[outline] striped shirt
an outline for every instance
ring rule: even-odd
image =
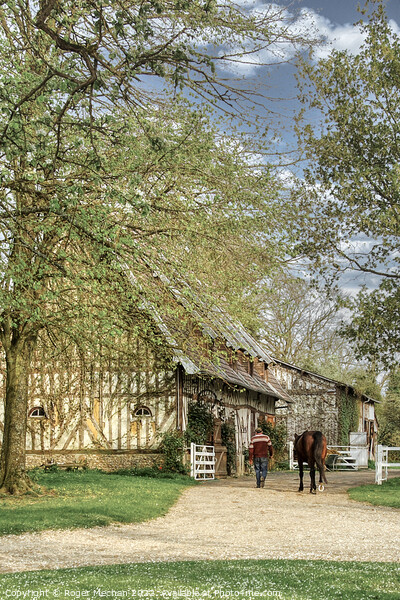
[[[251,439],[249,447],[249,459],[250,461],[256,458],[262,458],[274,455],[273,454],[273,449],[271,441],[268,435],[261,433],[256,433]]]

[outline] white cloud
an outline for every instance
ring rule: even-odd
[[[320,47],[316,49],[315,58],[324,58],[328,56],[332,49],[342,50],[346,50],[353,54],[357,54],[360,50],[361,46],[365,39],[365,34],[358,25],[347,24],[341,25],[333,24],[330,20],[313,13],[311,16],[315,24],[315,26],[323,42]]]
[[[235,62],[226,62],[224,68],[239,75],[249,76],[253,74],[259,66],[285,61],[292,59],[301,47],[301,38],[304,38],[304,46],[313,40],[320,40],[320,44],[315,47],[315,59],[326,58],[333,49],[344,50],[356,55],[360,50],[361,46],[365,39],[365,33],[361,31],[360,26],[347,23],[343,24],[334,23],[327,18],[316,13],[313,9],[305,7],[301,9],[297,15],[282,7],[275,4],[256,0],[236,0],[236,4],[242,8],[247,9],[260,18],[269,16],[278,34],[277,39],[283,40],[272,44],[267,48],[251,54],[244,55],[242,59],[237,56]],[[395,34],[400,35],[400,26],[392,19],[388,23]],[[291,43],[289,37],[297,38],[297,42]]]

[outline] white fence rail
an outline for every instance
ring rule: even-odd
[[[358,470],[358,465],[357,460],[353,454],[354,447],[350,446],[335,446],[329,445],[328,448],[329,453],[325,461],[327,465],[330,470]],[[333,456],[338,457],[330,463],[329,456]]]
[[[351,453],[353,447],[345,446],[327,446],[330,453],[326,458],[325,462],[329,470],[357,470],[358,468],[357,460]],[[294,445],[293,441],[288,441],[289,469],[292,470],[298,469],[298,463],[294,458]],[[330,455],[332,457],[328,459]]]
[[[294,445],[293,441],[289,441],[287,445],[288,445],[289,463],[289,468],[290,470],[294,470]]]
[[[400,468],[400,463],[389,462],[389,451],[400,451],[400,447],[391,447],[380,445],[378,445],[377,450],[376,456],[375,471],[375,484],[381,485],[383,481],[386,481],[388,477],[388,468]]]
[[[190,448],[191,470],[191,476],[196,480],[215,479],[215,451],[213,446],[197,445],[192,443]]]

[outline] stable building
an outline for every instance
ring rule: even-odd
[[[358,392],[354,387],[300,368],[275,358],[269,369],[290,397],[291,401],[283,408],[277,406],[276,415],[277,421],[286,424],[288,439],[293,441],[295,433],[299,434],[305,430],[321,430],[325,435],[330,446],[348,446],[350,442],[350,434],[360,433],[368,449],[369,458],[374,459],[378,429],[378,423],[375,412],[376,400]]]
[[[247,448],[252,434],[260,419],[275,423],[276,406],[290,401],[290,397],[274,377],[269,368],[274,361],[246,330],[224,313],[218,310],[204,318],[198,314],[195,320],[190,316],[190,333],[188,325],[171,318],[157,322],[163,341],[158,347],[152,347],[142,339],[129,340],[130,352],[116,358],[103,358],[101,353],[83,353],[69,346],[51,356],[42,349],[37,352],[29,379],[28,425],[26,443],[28,468],[49,462],[66,463],[84,461],[89,467],[111,470],[136,466],[149,466],[159,459],[160,434],[176,429],[182,432],[186,430],[188,403],[201,400],[212,403],[216,418],[215,444],[219,446],[217,458],[217,473],[226,473],[225,449],[221,446],[218,432],[223,421],[234,424],[239,473],[243,466],[243,449]],[[0,435],[2,430],[3,402],[0,402]],[[3,371],[1,387],[5,393],[5,375]]]

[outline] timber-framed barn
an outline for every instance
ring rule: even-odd
[[[160,434],[170,430],[186,431],[188,403],[203,400],[217,405],[217,423],[213,442],[219,446],[217,472],[224,474],[226,457],[220,443],[218,428],[221,419],[234,425],[239,473],[243,467],[243,454],[260,419],[272,423],[285,422],[289,440],[304,429],[320,429],[327,435],[328,444],[341,445],[348,435],[342,417],[344,403],[350,404],[358,411],[350,430],[367,432],[370,454],[373,455],[377,429],[373,399],[358,394],[353,388],[273,358],[241,324],[234,321],[224,312],[215,308],[207,311],[195,310],[185,323],[175,316],[161,319],[153,312],[161,336],[159,345],[155,347],[138,337],[129,341],[130,351],[115,358],[94,352],[81,352],[69,346],[53,355],[40,353],[36,356],[29,378],[29,401],[26,445],[28,467],[41,465],[51,460],[60,463],[85,461],[88,466],[107,470],[152,465],[159,459]],[[0,437],[2,432],[3,402],[0,402]],[[5,392],[5,379],[3,371],[1,388]]]
[[[176,325],[176,319],[157,319],[164,343],[158,348],[151,347],[143,339],[135,339],[131,344],[135,348],[124,358],[100,360],[95,353],[83,353],[70,349],[49,358],[41,354],[36,357],[29,378],[29,402],[26,446],[28,467],[42,465],[50,460],[59,463],[84,461],[90,467],[110,470],[135,466],[150,466],[158,459],[157,451],[161,433],[175,429],[182,431],[186,429],[188,403],[199,399],[218,403],[218,419],[228,420],[235,425],[237,454],[241,458],[243,448],[247,447],[260,418],[274,424],[277,406],[290,402],[290,397],[268,369],[273,360],[251,335],[219,309],[206,319],[198,318],[190,333]],[[224,472],[224,451],[220,449],[218,470]],[[0,434],[3,407],[0,403]],[[3,372],[3,391],[6,380]]]
[[[323,431],[327,438],[328,445],[345,446],[349,444],[349,438],[351,431],[365,434],[369,457],[374,459],[378,428],[378,423],[375,410],[376,400],[364,394],[358,392],[355,387],[301,368],[275,358],[269,368],[290,396],[292,402],[286,405],[284,409],[278,408],[276,412],[276,421],[286,424],[288,439],[294,439],[295,433],[300,433],[306,429]]]

